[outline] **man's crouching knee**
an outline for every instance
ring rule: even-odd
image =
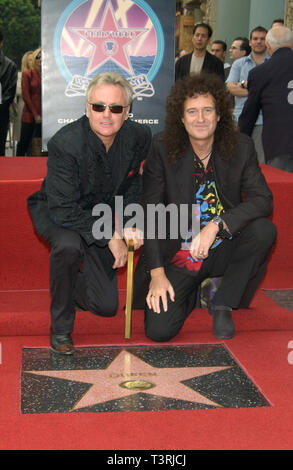
[[[112,317],[116,315],[119,306],[118,299],[117,297],[113,296],[113,298],[105,299],[101,299],[99,302],[95,303],[91,303],[89,311],[90,310],[93,314],[106,317]]]
[[[147,337],[153,341],[158,342],[167,342],[173,338],[175,337],[178,332],[178,330],[174,331],[175,330],[168,330],[167,325],[163,328],[161,328],[155,327],[151,325],[145,324],[145,333]]]

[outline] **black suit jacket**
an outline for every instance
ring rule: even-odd
[[[4,109],[8,109],[13,100],[15,96],[16,89],[17,83],[17,67],[14,62],[9,59],[9,58],[5,56],[1,48],[0,49],[0,79],[2,94],[2,99],[0,105],[0,114]]]
[[[268,61],[251,70],[248,77],[248,83],[249,95],[239,119],[238,124],[241,132],[251,135],[256,120],[261,108],[263,115],[263,143],[265,155],[267,161],[277,156],[288,154],[293,155],[293,51],[286,47],[276,49],[269,61]]]
[[[151,143],[151,131],[147,126],[128,120],[124,123],[115,139],[119,139],[117,147],[118,167],[114,182],[111,181],[111,176],[105,181],[105,173],[99,153],[103,142],[92,132],[87,116],[83,117],[59,130],[48,143],[48,172],[40,190],[28,198],[28,205],[36,230],[40,235],[44,235],[46,231],[52,224],[75,231],[81,235],[88,245],[95,243],[101,247],[105,247],[111,237],[98,240],[93,236],[92,230],[97,217],[92,214],[93,207],[99,203],[107,203],[112,210],[112,215],[114,218],[114,196],[123,196],[124,205],[139,202],[142,190],[142,178],[140,170],[141,164],[146,157]]]
[[[224,81],[225,77],[223,62],[216,57],[211,54],[207,50],[203,63],[202,72],[214,73],[220,76]],[[190,74],[190,66],[193,52],[185,55],[178,59],[175,65],[175,80],[182,78]]]
[[[238,152],[229,160],[222,160],[217,152],[213,149],[213,165],[216,184],[219,196],[226,213],[220,216],[226,223],[232,235],[236,234],[252,221],[258,218],[270,216],[273,208],[272,194],[265,180],[258,163],[256,153],[252,139],[241,133]],[[143,204],[146,215],[147,208],[161,203],[166,206],[173,203],[180,209],[180,204],[187,204],[190,223],[191,219],[192,206],[195,202],[196,187],[194,173],[194,154],[190,145],[186,151],[173,165],[169,161],[166,147],[160,135],[156,135],[153,140],[149,155],[144,166],[143,179]],[[135,274],[134,307],[143,308],[149,282],[149,270],[165,266],[180,248],[183,238],[160,240],[156,238],[151,239],[145,236],[144,243]],[[146,234],[148,230],[146,220],[145,227]],[[148,221],[152,219],[148,215]]]

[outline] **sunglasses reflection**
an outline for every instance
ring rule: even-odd
[[[123,109],[128,107],[129,106],[115,105],[108,105],[104,104],[92,103],[89,102],[89,103],[92,107],[93,111],[98,112],[103,112],[107,109],[105,108],[109,108],[110,112],[116,114],[121,114],[123,111]]]

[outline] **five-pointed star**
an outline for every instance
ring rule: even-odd
[[[140,36],[147,31],[147,29],[139,28],[132,29],[128,28],[119,28],[115,16],[111,3],[109,1],[106,6],[101,24],[101,26],[97,28],[70,28],[83,39],[93,45],[93,51],[88,66],[87,75],[94,71],[97,67],[101,67],[104,63],[110,60],[114,61],[128,73],[133,76],[133,71],[126,48],[128,44]]]
[[[90,388],[74,406],[72,410],[88,407],[101,403],[131,395],[141,392],[162,397],[177,399],[219,407],[220,405],[210,400],[181,382],[185,380],[221,371],[229,368],[232,366],[206,367],[195,367],[161,368],[153,367],[126,350],[122,350],[106,369],[98,370],[75,370],[49,371],[27,371],[27,373],[92,384]],[[134,383],[138,380],[151,385],[150,389],[135,390],[123,387],[126,382]]]

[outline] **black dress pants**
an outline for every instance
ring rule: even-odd
[[[31,147],[32,139],[35,137],[41,137],[42,133],[41,132],[41,124],[31,123],[22,122],[21,127],[21,134],[20,139],[17,145],[16,152],[16,156],[27,156],[28,154],[29,148]]]
[[[118,294],[116,273],[113,269],[112,276],[108,275],[104,268],[104,264],[102,261],[101,250],[108,250],[108,246],[102,249],[93,244],[88,246],[78,233],[52,225],[43,236],[51,245],[50,265],[51,325],[52,332],[58,334],[69,334],[73,331],[76,307],[89,311],[97,315],[110,317],[116,314],[118,307]]]
[[[285,154],[278,156],[277,156],[270,160],[268,160],[267,164],[276,168],[289,172],[293,172],[293,153],[289,154]]]
[[[8,132],[9,124],[9,106],[4,105],[0,105],[0,156],[5,156],[5,152],[6,142]]]
[[[165,268],[165,272],[175,291],[175,302],[168,300],[168,309],[165,313],[161,305],[160,314],[155,313],[147,307],[145,311],[145,332],[150,339],[161,342],[170,340],[179,332],[188,316],[195,307],[198,287],[205,278],[222,276],[221,284],[215,295],[224,300],[225,305],[234,308],[247,308],[251,301],[265,273],[269,253],[276,238],[276,228],[269,219],[261,218],[252,222],[231,240],[226,239],[216,248],[209,251],[209,256],[203,262],[197,275],[193,275],[169,265]]]

